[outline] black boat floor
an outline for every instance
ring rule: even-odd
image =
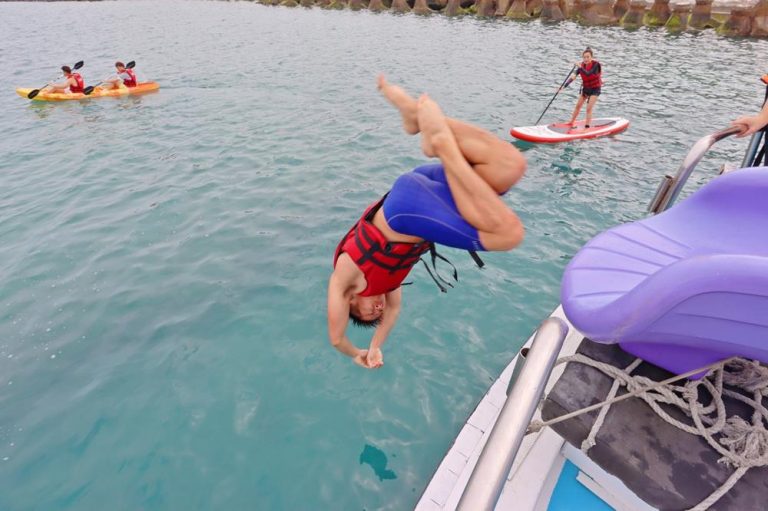
[[[596,445],[589,450],[588,456],[609,473],[619,478],[639,497],[652,506],[662,510],[683,510],[694,506],[706,498],[726,481],[735,469],[719,462],[720,455],[710,447],[703,438],[685,432],[664,421],[640,398],[631,398],[612,405],[596,439]],[[542,419],[547,420],[604,401],[612,385],[612,379],[596,369],[577,363],[569,363],[561,377],[545,400],[542,410]],[[768,468],[750,468],[730,491],[712,506],[713,510],[725,511],[768,510]],[[614,345],[598,344],[584,339],[577,352],[620,368],[628,366],[635,358]],[[577,448],[588,435],[599,411],[594,411],[552,426],[555,431]],[[750,422],[752,410],[746,404],[723,396],[728,416],[738,415]],[[671,373],[644,362],[634,372],[658,381],[670,377]],[[676,418],[683,419],[683,413],[669,407],[668,412]]]

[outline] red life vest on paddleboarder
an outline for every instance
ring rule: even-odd
[[[334,258],[334,268],[339,257],[343,253],[347,253],[365,276],[367,284],[366,288],[358,295],[363,296],[373,296],[390,292],[400,287],[403,281],[413,267],[420,259],[422,254],[430,250],[432,244],[426,241],[419,243],[389,242],[383,234],[372,222],[374,216],[383,203],[384,197],[375,203],[368,207],[360,219],[346,234],[337,247]]]
[[[123,84],[127,87],[136,87],[138,82],[137,83],[137,78],[133,70],[128,68],[124,68],[126,69],[122,72],[126,74],[131,78],[127,80],[123,79]]]
[[[84,81],[81,75],[78,73],[72,72],[70,78],[74,78],[77,84],[76,87],[70,84],[69,88],[71,93],[82,93],[84,90]]]
[[[594,89],[602,87],[601,71],[593,74],[587,75],[583,71],[589,72],[596,66],[600,66],[598,61],[592,60],[589,65],[582,65],[579,69],[579,73],[582,79],[582,87],[585,89]]]

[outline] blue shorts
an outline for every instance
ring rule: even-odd
[[[460,214],[451,193],[442,164],[427,164],[419,167],[397,179],[382,205],[386,221],[393,230],[404,235],[415,236],[442,245],[472,251],[484,251],[477,229],[468,223]]]

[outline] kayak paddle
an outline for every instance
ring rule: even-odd
[[[49,82],[44,86],[39,89],[34,89],[28,93],[27,97],[29,98],[27,99],[34,99],[40,92],[40,90],[48,86],[52,82]],[[73,71],[79,69],[83,67],[84,63],[83,61],[78,61],[72,68]]]
[[[100,86],[101,85],[107,81],[103,80],[96,85],[94,86],[89,86],[84,89],[83,92],[84,95],[90,95],[96,87]],[[132,69],[136,65],[135,61],[131,61],[126,64],[125,68],[128,69]]]
[[[560,87],[554,95],[542,113],[534,124],[534,125],[538,125],[543,116],[546,112],[565,84],[569,78],[576,68],[575,64],[568,73],[562,83]]]

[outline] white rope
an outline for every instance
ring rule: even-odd
[[[763,396],[768,396],[768,369],[757,362],[733,357],[658,382],[642,376],[629,374],[643,361],[637,358],[624,369],[592,359],[581,354],[558,359],[557,364],[575,362],[590,366],[614,379],[610,392],[604,401],[546,421],[532,421],[526,434],[538,431],[543,428],[598,409],[600,412],[587,438],[582,442],[581,449],[586,452],[595,445],[597,435],[612,404],[633,397],[638,397],[644,401],[666,422],[686,432],[703,437],[711,447],[721,455],[719,462],[736,468],[733,474],[716,490],[705,499],[688,511],[702,511],[708,509],[737,483],[750,467],[768,466],[768,431],[764,425],[768,420],[768,410],[762,403]],[[727,417],[723,400],[723,395],[738,400],[754,408],[750,423],[738,416]],[[685,414],[693,424],[683,422],[670,415],[661,405],[672,406]],[[707,371],[706,377],[677,386],[670,384]],[[702,392],[712,397],[708,405],[703,405],[699,397]],[[751,397],[724,387],[725,385],[747,391]],[[624,386],[628,392],[617,397],[618,390]]]
[[[709,496],[694,507],[690,508],[685,511],[704,511],[710,509],[712,505],[731,489],[739,480],[744,475],[748,469],[747,467],[743,467],[736,470],[728,479],[725,483]]]
[[[658,382],[639,376],[632,377],[626,374],[626,379],[636,379],[640,382],[649,384],[643,387],[639,386],[631,392],[603,402],[591,405],[547,421],[532,421],[529,425],[526,434],[537,432],[544,427],[553,425],[575,417],[633,397],[638,397],[646,392],[667,386],[669,384],[709,370],[721,366],[727,360],[698,368],[662,381]],[[621,378],[623,371],[609,364],[596,361],[580,354],[567,357],[556,360],[556,365],[568,362],[578,362],[600,370],[609,375]],[[681,404],[682,400],[677,399]]]
[[[594,423],[587,438],[582,443],[581,450],[585,453],[596,444],[596,437],[605,419],[610,408],[610,404],[602,407],[597,418]],[[619,379],[615,379],[606,400],[610,401],[614,399],[622,383]],[[637,358],[628,366],[624,370],[628,376],[642,361],[642,359]]]

